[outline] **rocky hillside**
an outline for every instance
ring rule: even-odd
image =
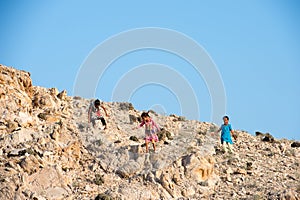
[[[210,123],[188,120],[183,117],[174,115],[162,116],[154,112],[149,113],[162,129],[158,134],[160,139],[156,152],[145,153],[143,129],[132,130],[138,123],[138,117],[142,111],[135,110],[132,104],[124,102],[103,102],[110,116],[106,118],[108,125],[108,129],[103,131],[100,124],[94,129],[87,121],[87,110],[91,100],[68,96],[66,91],[59,92],[55,87],[49,89],[33,86],[29,73],[0,65],[0,111],[1,115],[0,124],[0,200],[14,199],[18,200],[29,199],[41,200],[52,199],[231,199],[300,199],[300,142],[274,139],[271,135],[257,132],[257,137],[243,131],[235,131],[236,138],[234,147],[235,153],[224,153],[220,147],[218,135],[212,134],[218,127]]]

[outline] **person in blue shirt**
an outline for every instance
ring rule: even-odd
[[[220,128],[217,132],[220,132],[221,130],[221,143],[225,152],[227,152],[227,148],[228,148],[230,153],[233,153],[232,144],[233,144],[232,137],[231,137],[233,134],[233,130],[231,126],[231,124],[229,124],[229,118],[228,116],[224,116],[223,119],[224,124],[222,124]]]

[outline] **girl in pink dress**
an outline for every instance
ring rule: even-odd
[[[149,142],[152,142],[154,151],[156,151],[155,141],[156,142],[158,142],[158,137],[156,134],[156,132],[160,130],[160,129],[157,124],[153,121],[149,115],[149,112],[143,112],[141,115],[142,121],[140,125],[135,128],[141,128],[139,127],[145,126],[145,136],[146,152],[148,153],[149,151],[148,146]]]

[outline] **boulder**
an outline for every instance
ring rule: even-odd
[[[184,166],[185,170],[185,176],[188,178],[198,182],[207,180],[213,173],[214,171],[214,158],[210,156],[206,157],[201,156],[199,153],[197,154],[191,154],[187,156],[183,157],[182,162],[182,166]]]
[[[296,142],[291,143],[291,147],[295,148],[296,147],[300,147],[300,142],[294,141]]]

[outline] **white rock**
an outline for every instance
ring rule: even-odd
[[[65,197],[65,195],[66,197],[68,193],[64,188],[58,187],[53,187],[46,189],[46,192],[45,190],[47,198],[52,199],[64,199]]]

